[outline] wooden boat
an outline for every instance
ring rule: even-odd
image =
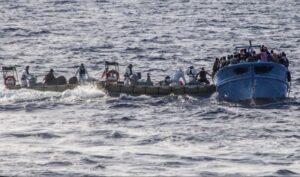
[[[217,92],[219,97],[227,100],[234,101],[262,100],[276,100],[286,98],[289,90],[289,84],[290,80],[288,68],[281,64],[269,61],[270,62],[245,62],[231,65],[223,67],[216,73],[215,80]],[[236,47],[236,49],[242,48],[249,53],[254,50],[255,47],[260,49],[262,46],[252,46],[250,41],[250,46]]]

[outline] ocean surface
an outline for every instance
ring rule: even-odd
[[[104,61],[118,61],[122,72],[129,63],[133,64],[135,71],[142,72],[143,79],[149,71],[152,79],[156,82],[173,73],[179,67],[186,68],[193,64],[197,69],[204,67],[210,71],[215,57],[225,56],[233,52],[234,46],[240,44],[248,44],[248,40],[252,40],[254,44],[263,44],[277,52],[285,51],[290,61],[290,69],[292,73],[292,89],[287,100],[261,105],[245,105],[218,100],[216,93],[209,97],[179,96],[174,95],[159,97],[120,95],[113,97],[91,86],[84,86],[61,93],[36,91],[24,89],[15,91],[4,89],[2,76],[0,82],[0,176],[204,176],[208,177],[287,176],[300,176],[300,66],[300,0],[294,0],[103,0],[0,0],[0,66],[16,65],[20,76],[25,66],[30,65],[30,71],[38,76],[38,82],[53,67],[56,76],[64,75],[68,78],[74,75],[79,64],[83,62],[92,77],[99,79],[104,67]]]

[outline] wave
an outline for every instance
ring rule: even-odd
[[[105,93],[101,90],[98,89],[97,86],[89,85],[85,85],[87,86],[79,86],[76,88],[71,90],[67,90],[62,93],[61,95],[61,99],[64,101],[69,101],[73,102],[79,100],[85,100],[89,99],[98,98],[105,96]]]
[[[299,174],[290,170],[285,169],[281,169],[277,171],[276,172],[275,174],[282,176],[294,176],[299,175]]]
[[[35,105],[37,102],[41,102],[64,103],[68,104],[72,103],[76,103],[78,101],[91,99],[96,98],[102,97],[106,94],[101,90],[100,90],[95,86],[91,85],[88,85],[84,86],[79,86],[76,88],[71,90],[67,90],[63,92],[38,91],[30,89],[10,90],[4,88],[0,88],[1,92],[0,93],[0,103],[4,106],[1,106],[1,109],[13,109],[14,106],[16,106],[15,104],[34,102]],[[32,106],[35,107],[34,105]]]
[[[38,138],[47,139],[58,138],[62,137],[53,133],[48,132],[44,132],[28,133],[21,133],[17,132],[15,133],[9,133],[5,135],[7,136],[11,136],[17,138],[26,138],[31,137]]]

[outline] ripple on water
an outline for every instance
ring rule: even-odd
[[[10,136],[18,138],[28,138],[32,137],[37,138],[48,139],[57,138],[61,138],[61,136],[59,135],[53,134],[55,133],[45,132],[29,133],[19,133],[15,132],[17,133],[10,133],[5,135]]]
[[[62,167],[69,166],[73,165],[73,163],[68,161],[51,161],[49,162],[44,164],[44,166],[58,167]]]
[[[277,171],[276,170],[275,175],[280,176],[295,176],[299,175],[299,174],[290,170],[286,169],[281,169]]]

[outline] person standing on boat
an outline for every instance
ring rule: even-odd
[[[176,72],[173,78],[173,83],[178,86],[183,85],[187,84],[186,83],[186,80],[184,74],[184,70],[183,72],[182,68],[179,68]],[[183,83],[181,82],[182,80],[183,82]]]
[[[151,86],[153,85],[153,81],[152,83],[150,76],[150,73],[147,73],[147,76],[146,85]]]
[[[31,80],[35,78],[32,74],[29,73],[29,66],[26,66],[26,67],[22,74],[21,79],[21,86],[24,87],[30,87],[31,85]]]
[[[263,45],[261,48],[261,55],[260,53],[261,57],[262,58],[260,58],[262,62],[267,62],[268,61],[268,57],[267,48]]]
[[[197,79],[199,75],[200,77],[198,80],[199,82],[203,82],[207,84],[210,84],[209,80],[207,79],[207,75],[212,76],[206,71],[205,71],[204,67],[202,67],[200,72],[199,72],[196,77]]]
[[[124,78],[125,85],[129,85],[130,81],[130,79],[133,75],[132,64],[129,64],[126,69],[125,71]]]
[[[214,77],[214,76],[219,69],[220,67],[220,62],[219,58],[216,58],[214,63],[213,66],[212,71],[213,69],[212,77]]]
[[[78,74],[79,78],[79,80],[80,84],[84,84],[85,82],[89,77],[87,70],[86,70],[84,65],[83,62],[77,70],[75,74],[75,76],[76,78]]]
[[[195,77],[197,73],[197,72],[194,68],[194,66],[190,66],[186,71],[186,73],[189,77],[189,84],[191,84],[195,83]]]
[[[54,70],[52,69],[51,68],[49,72],[44,78],[44,83],[48,85],[55,85],[56,83],[55,84],[56,79],[54,75]]]
[[[283,65],[287,68],[289,67],[289,61],[286,56],[285,52],[282,52],[281,54],[281,58],[279,59],[279,63]]]

